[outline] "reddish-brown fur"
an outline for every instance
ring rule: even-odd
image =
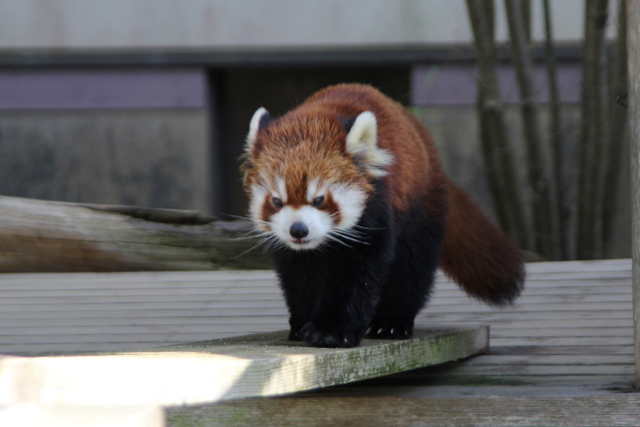
[[[305,180],[314,175],[329,177],[337,182],[352,182],[368,192],[373,191],[372,184],[346,153],[344,143],[347,132],[336,119],[336,115],[351,118],[365,111],[374,112],[378,126],[378,145],[392,153],[395,162],[386,169],[390,172],[383,179],[387,182],[393,210],[397,215],[420,206],[433,218],[446,218],[446,229],[440,263],[443,270],[469,294],[486,302],[499,305],[511,301],[519,294],[524,275],[521,252],[511,240],[487,219],[469,197],[444,175],[433,140],[423,125],[405,108],[369,86],[359,85],[338,85],[321,91],[265,129],[263,140],[270,140],[269,147],[262,147],[259,140],[253,148],[255,163],[248,159],[245,168],[247,184],[282,176],[287,176],[288,193],[295,203],[308,203],[302,189],[306,188]],[[304,117],[320,118],[309,122],[307,126],[299,126]],[[278,161],[285,155],[289,162]],[[277,170],[273,170],[273,165],[279,165]]]

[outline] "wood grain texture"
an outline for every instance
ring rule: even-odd
[[[167,410],[167,425],[190,426],[213,424],[220,425],[345,425],[491,425],[637,425],[638,414],[633,385],[633,317],[631,309],[631,260],[527,264],[528,278],[525,291],[516,306],[494,311],[468,298],[453,284],[440,275],[431,303],[418,318],[418,325],[452,325],[488,323],[492,326],[492,350],[471,359],[298,394],[291,398],[226,402],[214,407],[178,407]],[[274,274],[267,271],[223,271],[215,272],[179,272],[47,274],[0,274],[0,351],[14,350],[24,353],[43,351],[89,351],[150,346],[285,328],[287,317]]]
[[[488,350],[488,327],[416,329],[412,338],[405,340],[364,340],[360,347],[348,349],[327,349],[310,347],[305,343],[287,341],[287,331],[179,345],[133,352],[96,355],[24,358],[7,356],[0,358],[0,405],[27,402],[50,404],[109,405],[176,405],[193,404],[257,396],[273,396],[356,381],[461,359]]]
[[[632,240],[633,274],[634,328],[634,337],[636,358],[635,363],[635,377],[636,387],[640,387],[640,82],[638,78],[640,74],[640,34],[638,30],[640,26],[640,3],[628,0],[627,5],[628,69],[629,113],[631,173]]]
[[[168,411],[167,426],[190,427],[206,425],[233,426],[259,425],[264,426],[399,426],[433,426],[446,427],[473,426],[477,427],[514,426],[637,426],[640,418],[640,395],[622,395],[618,396],[602,396],[559,398],[517,398],[511,397],[457,398],[441,398],[435,397],[428,399],[389,397],[346,398],[318,397],[308,398],[254,399],[193,408],[173,408]]]
[[[245,252],[257,244],[253,238],[240,238],[252,229],[247,221],[227,222],[213,220],[196,212],[116,206],[92,205],[82,205],[0,196],[0,273],[19,272],[51,272],[169,270],[212,270],[238,268],[248,269],[267,268],[271,265],[266,256],[259,250]]]
[[[158,406],[110,406],[64,405],[46,405],[30,403],[23,403],[0,407],[0,426],[56,427],[165,427],[165,416],[163,410]]]

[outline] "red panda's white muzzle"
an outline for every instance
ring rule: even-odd
[[[291,206],[286,191],[286,183],[284,178],[280,177],[268,188],[256,185],[251,187],[252,193],[250,208],[250,214],[258,229],[264,232],[270,243],[282,244],[294,250],[307,250],[314,249],[326,243],[349,245],[357,242],[357,233],[352,230],[360,218],[365,206],[366,195],[360,188],[348,186],[344,184],[323,184],[317,179],[310,180],[306,193],[308,204],[301,206]],[[333,212],[323,209],[324,198],[334,200],[338,210]]]

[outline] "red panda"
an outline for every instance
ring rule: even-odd
[[[301,340],[318,347],[357,347],[363,337],[399,339],[412,335],[415,317],[429,299],[435,272],[439,266],[470,295],[490,304],[499,306],[513,302],[523,289],[524,271],[521,252],[443,172],[434,143],[425,127],[405,108],[369,85],[343,84],[320,90],[295,109],[278,118],[272,118],[264,108],[258,109],[251,120],[241,169],[248,198],[250,216],[272,252],[276,270],[290,314],[290,340]]]

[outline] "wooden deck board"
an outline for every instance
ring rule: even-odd
[[[417,326],[487,324],[491,326],[491,350],[489,354],[436,369],[324,390],[322,396],[360,395],[413,396],[485,396],[489,394],[504,396],[534,396],[557,395],[611,395],[630,388],[634,378],[630,373],[633,351],[631,297],[631,260],[588,262],[539,263],[527,265],[528,276],[525,291],[514,307],[496,310],[470,299],[440,273],[430,304],[417,318]],[[25,354],[122,350],[218,338],[283,329],[287,327],[286,309],[273,271],[220,272],[205,272],[37,274],[0,274],[0,353]],[[405,384],[409,376],[415,384]]]
[[[225,400],[261,396],[274,396],[352,382],[470,357],[488,349],[489,331],[486,326],[417,329],[409,340],[380,340],[366,339],[356,348],[343,349],[310,347],[306,343],[287,341],[288,331],[273,332],[132,351],[68,356],[48,356],[34,357],[0,356],[0,406],[27,403],[55,405],[155,405],[170,406],[208,403]]]
[[[195,413],[187,408],[179,408],[168,411],[168,425],[205,425],[206,420],[215,420],[217,425],[242,426],[250,425],[271,426],[309,426],[331,425],[370,426],[376,425],[393,426],[438,426],[443,427],[466,426],[486,427],[509,426],[634,426],[640,418],[640,396],[593,397],[546,398],[525,398],[487,397],[475,399],[437,398],[423,399],[416,398],[354,397],[337,399],[328,397],[299,399],[293,398],[230,402],[208,407],[199,408],[199,412]],[[194,424],[186,424],[187,419]]]

